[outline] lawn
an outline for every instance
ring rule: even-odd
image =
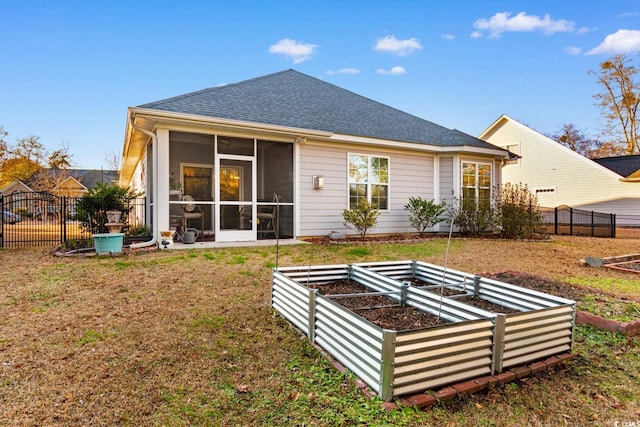
[[[337,372],[328,360],[270,307],[270,272],[276,261],[276,249],[260,247],[141,253],[123,257],[57,258],[42,249],[2,250],[0,256],[3,272],[0,278],[0,425],[404,425],[493,426],[532,425],[609,425],[640,420],[640,341],[586,327],[577,327],[573,361],[559,368],[423,410],[404,408],[386,413],[377,399],[367,399],[357,392],[351,377]],[[448,255],[448,267],[474,273],[490,273],[511,270],[640,299],[639,276],[628,273],[582,266],[578,260],[587,256],[604,257],[638,252],[638,239],[604,239],[557,237],[545,242],[514,242],[495,240],[454,239]],[[443,265],[447,241],[439,238],[417,244],[307,245],[279,247],[279,265],[310,265],[375,260],[417,259]]]

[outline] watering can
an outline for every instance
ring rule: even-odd
[[[199,235],[199,233],[197,229],[193,228],[186,228],[182,237],[183,243],[187,244],[191,244],[195,243]]]

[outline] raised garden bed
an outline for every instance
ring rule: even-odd
[[[428,390],[435,387],[485,375],[491,375],[493,371],[493,342],[494,316],[482,310],[410,287],[358,267],[343,265],[305,267],[284,267],[272,272],[272,306],[307,335],[310,339],[328,352],[377,392],[381,399],[388,400],[395,396]],[[418,311],[430,317],[437,317],[447,324],[406,329],[406,324],[391,329],[380,326],[340,304],[338,300],[357,297],[355,292],[348,297],[341,297],[337,294],[321,293],[319,289],[349,278],[369,291],[359,293],[361,298],[369,298],[374,293],[385,298],[383,304],[391,306],[385,310],[407,313]]]
[[[361,263],[357,265],[393,279],[399,282],[409,282],[421,289],[438,294],[446,290],[451,294],[448,298],[487,309],[496,314],[495,347],[497,351],[495,369],[499,373],[507,368],[531,362],[553,355],[570,351],[572,347],[573,331],[575,320],[575,305],[574,301],[484,277],[474,275],[418,261],[408,261]]]
[[[437,272],[437,266],[419,265],[428,273],[416,278],[416,263],[410,261],[397,263],[378,263],[366,265],[341,265],[279,268],[273,272],[272,289],[272,306],[310,338],[356,374],[384,399],[426,390],[480,376],[500,373],[505,368],[569,351],[571,347],[575,304],[571,301],[521,289],[515,286],[458,272]],[[454,291],[454,298],[442,297],[430,288],[424,289],[406,282],[410,279],[424,280],[429,274],[440,277],[446,284],[445,288]],[[462,298],[470,302],[480,300],[494,307],[501,307],[505,313],[490,312],[455,298]]]

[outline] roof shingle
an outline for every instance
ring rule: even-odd
[[[200,116],[328,132],[354,136],[370,137],[394,141],[410,142],[440,146],[472,146],[495,149],[493,145],[467,134],[446,128],[294,70],[287,70],[237,83],[202,90],[138,106],[149,109]]]

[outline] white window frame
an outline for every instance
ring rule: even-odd
[[[489,202],[493,203],[494,172],[494,166],[491,162],[487,162],[472,160],[461,160],[460,167],[460,192],[461,200],[464,200],[464,189],[467,188],[472,188],[472,187],[464,185],[464,176],[465,164],[474,164],[476,172],[475,175],[474,195],[476,202],[480,200],[479,196],[479,192],[480,188],[486,188],[484,187],[480,187],[479,183],[479,179],[478,166],[481,165],[488,166],[490,169],[489,177],[490,175],[490,183],[488,187],[489,191]]]
[[[347,171],[347,194],[346,201],[347,209],[351,209],[350,185],[352,184],[349,172],[350,158],[353,156],[367,157],[367,177],[366,182],[359,182],[355,184],[367,184],[367,199],[370,203],[372,194],[371,187],[373,185],[385,185],[387,189],[387,209],[377,209],[381,212],[389,212],[391,203],[391,162],[389,156],[375,154],[347,153],[347,165],[346,163]],[[372,158],[379,158],[387,160],[387,183],[371,183],[371,164]]]

